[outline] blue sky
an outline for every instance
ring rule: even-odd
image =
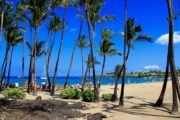
[[[143,27],[143,32],[151,36],[153,40],[153,43],[142,42],[140,43],[135,43],[135,48],[131,51],[130,56],[127,63],[127,68],[128,72],[135,71],[146,70],[150,68],[154,68],[163,70],[165,69],[167,52],[167,45],[158,44],[156,41],[161,36],[168,33],[168,27],[167,16],[168,18],[166,0],[128,0],[128,18],[135,18],[137,24],[141,24]],[[123,10],[124,0],[106,0],[106,4],[104,6],[102,10],[101,15],[107,14],[116,16],[118,21],[114,22],[110,21],[100,24],[97,24],[96,31],[95,42],[96,46],[94,52],[96,57],[98,61],[102,63],[102,56],[99,55],[97,51],[98,51],[99,43],[101,39],[100,31],[104,28],[107,27],[112,30],[116,33],[117,37],[113,38],[112,41],[115,42],[115,47],[118,51],[122,52],[123,48],[123,41],[120,32],[123,31],[124,18],[123,17]],[[61,58],[58,73],[59,77],[61,75],[66,76],[69,65],[71,54],[75,39],[76,40],[79,27],[78,28],[80,20],[76,17],[76,13],[75,9],[68,9],[67,16],[67,28],[65,31],[65,35]],[[13,59],[12,68],[12,75],[21,75],[21,60],[22,46],[20,45],[15,48]],[[71,76],[77,76],[81,75],[81,61],[80,52],[77,47],[75,54],[74,62],[72,67]],[[122,58],[118,56],[107,57],[105,68],[105,72],[111,72],[117,64],[122,64]],[[54,70],[55,62],[57,58],[57,53],[59,45],[60,35],[60,31],[56,37],[56,42],[51,60],[50,74],[53,75]],[[49,22],[45,21],[40,28],[38,40],[45,40],[47,36],[47,32],[46,27]],[[37,74],[42,75],[44,67],[44,58],[43,56],[37,59]],[[180,68],[180,56],[177,54],[180,50],[180,43],[175,43],[175,58],[176,66]],[[27,75],[29,66],[29,51],[26,46],[25,70],[25,74]],[[3,39],[0,50],[1,54],[0,65],[2,64],[2,60],[4,57],[5,47],[5,43]],[[177,16],[177,20],[175,22],[175,30],[176,32],[180,31],[180,16]],[[180,11],[180,6],[178,0],[174,0],[174,11]],[[87,26],[84,21],[83,33],[87,35]],[[85,59],[86,59],[90,49],[85,49],[84,52]],[[101,70],[101,64],[95,67],[98,74]],[[62,15],[62,8],[56,11],[58,15]],[[27,29],[26,38],[29,41],[29,32]],[[162,38],[161,37],[161,41],[165,41],[166,36]],[[27,24],[23,27],[29,28]],[[176,39],[180,38],[178,33]]]

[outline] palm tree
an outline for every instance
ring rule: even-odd
[[[31,50],[35,51],[33,52],[36,53],[36,47],[37,49],[36,45],[38,37],[39,27],[40,26],[42,21],[46,20],[49,14],[48,13],[49,7],[48,0],[40,0],[42,1],[36,0],[29,0],[28,9],[30,13],[31,17],[31,19],[30,17],[31,21],[30,25],[34,28],[34,40],[33,49]],[[33,62],[34,60],[33,67],[33,72],[32,74],[34,82],[34,86],[32,87],[34,87],[33,94],[36,95],[37,95],[36,86],[36,54],[34,54],[34,55],[33,59],[34,58]]]
[[[83,2],[82,6],[84,7],[85,11],[86,20],[88,24],[88,31],[90,42],[90,53],[92,57],[92,64],[93,78],[94,88],[94,92],[95,96],[94,101],[97,102],[99,101],[98,88],[97,89],[96,79],[95,70],[94,59],[93,61],[94,57],[93,47],[95,32],[96,23],[100,23],[106,21],[107,19],[114,20],[116,19],[112,16],[106,16],[106,15],[102,17],[101,18],[99,14],[102,8],[104,1],[105,0],[101,0],[97,1],[93,0],[94,1],[83,1],[82,4]]]
[[[8,39],[6,39],[8,43],[9,43],[12,48],[10,56],[9,66],[8,77],[7,85],[9,85],[11,71],[11,67],[13,54],[14,48],[16,46],[24,41],[23,39],[24,39],[21,32],[20,31],[21,29],[24,33],[25,30],[24,29],[15,27],[16,28],[10,28],[7,30],[6,31],[6,38]]]
[[[46,41],[46,49],[47,47],[46,52],[47,57],[46,64],[46,76],[48,81],[49,91],[51,91],[51,84],[49,72],[49,67],[51,58],[52,52],[54,45],[56,34],[59,30],[62,30],[62,22],[60,18],[58,18],[60,17],[56,15],[55,14],[53,18],[50,22],[49,28],[48,28],[51,33],[50,41],[49,45],[49,49],[47,46],[48,46],[48,38]],[[54,34],[54,35],[51,34],[55,33]]]
[[[100,55],[103,55],[103,61],[101,73],[99,81],[99,89],[101,86],[102,82],[102,78],[104,71],[106,59],[107,56],[115,55],[116,53],[116,49],[111,48],[115,45],[113,44],[115,43],[111,42],[111,39],[114,35],[112,31],[107,29],[106,27],[102,32],[101,35],[102,33],[102,39],[103,39],[100,46],[100,52],[99,50]]]
[[[166,69],[165,73],[163,86],[159,97],[155,104],[156,108],[157,107],[163,106],[162,105],[164,98],[165,93],[167,85],[169,72],[169,61],[168,57],[169,51],[167,55],[167,60]]]
[[[68,83],[68,79],[70,74],[71,69],[74,56],[75,50],[78,44],[79,40],[80,38],[81,40],[82,35],[81,37],[82,28],[83,24],[82,17],[81,18],[80,25],[78,37],[76,41],[75,42],[73,49],[71,58],[69,67],[68,71],[64,85],[64,87],[65,89]]]
[[[5,31],[9,29],[14,27],[13,26],[17,25],[21,20],[19,17],[13,15],[16,13],[14,12],[13,5],[9,3],[4,4],[6,5],[4,11],[3,20],[4,18],[3,22],[3,26],[2,27],[4,28],[4,32]],[[2,66],[1,65],[0,78],[0,85],[1,87],[3,82],[4,76],[5,78],[7,64],[9,56],[10,49],[10,45],[7,41],[6,43],[6,50],[5,55]],[[9,38],[5,38],[6,40]],[[6,32],[5,35],[6,37]]]
[[[142,27],[140,25],[136,25],[135,27],[135,20],[133,19],[128,19],[127,22],[127,46],[128,48],[126,58],[126,62],[128,59],[130,54],[130,50],[133,48],[134,48],[133,42],[137,42],[146,41],[151,42],[151,38],[147,35],[140,32],[142,32]],[[118,82],[120,77],[122,73],[124,68],[124,64],[123,64],[120,71],[119,72],[118,76],[116,80],[114,89],[113,100],[114,102],[117,98],[117,94]],[[124,31],[122,34],[123,38],[125,37]],[[119,55],[121,56],[120,52]]]
[[[61,55],[62,48],[64,37],[65,23],[67,9],[68,5],[68,1],[64,0],[64,2],[58,4],[60,5],[65,8],[64,9],[64,10],[62,22],[62,29],[60,41],[60,44],[58,52],[58,57],[57,58],[55,67],[53,80],[51,93],[52,97],[55,93],[55,89],[56,79],[58,68],[59,63],[60,59],[60,55]]]
[[[173,114],[178,113],[178,107],[177,92],[179,95],[179,86],[178,79],[176,74],[176,70],[174,58],[174,44],[173,46],[174,42],[173,43],[174,39],[174,35],[173,37],[174,31],[174,20],[173,9],[173,5],[172,0],[167,0],[168,11],[169,19],[168,18],[169,22],[169,46],[168,44],[169,50],[168,49],[169,54],[168,57],[170,66],[172,81],[172,85],[173,97],[172,112]]]
[[[87,47],[89,45],[88,41],[85,41],[86,36],[85,35],[81,35],[81,37],[80,37],[78,46],[80,49],[81,58],[82,64],[82,83],[83,85],[84,77],[84,62],[83,49]],[[87,69],[86,70],[87,72]],[[87,73],[86,72],[86,74],[87,74]]]
[[[123,60],[123,66],[124,66],[123,70],[122,83],[120,97],[119,102],[119,106],[123,106],[124,104],[124,92],[125,82],[126,68],[126,54],[127,40],[128,36],[127,38],[128,35],[127,30],[127,0],[125,0],[124,11],[124,35],[125,33],[124,40],[124,45]]]
[[[27,18],[26,12],[25,12],[28,8],[28,0],[21,0],[19,4],[16,5],[16,15],[18,15],[23,18],[23,22],[27,21],[26,17]],[[23,39],[22,50],[22,85],[25,85],[24,84],[24,74],[25,60],[24,52],[25,44],[25,39]],[[23,87],[25,86],[23,86],[21,86]]]
[[[90,68],[92,68],[92,58],[90,54],[88,56],[88,60],[86,62],[86,68],[85,75],[82,82],[81,93],[83,93],[85,88],[85,85],[87,81],[88,70],[90,73]],[[94,59],[94,64],[99,64],[101,63],[97,61],[95,57]],[[90,79],[90,78],[89,77],[89,79]]]
[[[3,29],[3,25],[4,15],[4,8],[5,0],[1,0],[3,1],[0,1],[0,14],[1,12],[0,18],[1,22],[0,20],[0,44],[1,42]]]

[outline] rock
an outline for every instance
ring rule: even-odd
[[[42,98],[43,97],[39,96],[35,99],[38,100],[42,100]]]
[[[102,118],[107,118],[107,116],[101,113],[96,113],[94,114],[93,114],[87,117],[87,120],[102,120]]]

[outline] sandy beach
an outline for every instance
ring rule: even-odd
[[[122,108],[118,107],[118,101],[114,102],[104,102],[102,101],[98,103],[84,103],[90,108],[87,110],[81,110],[81,112],[86,113],[91,113],[91,114],[100,112],[107,116],[106,120],[119,120],[123,119],[130,120],[145,120],[143,119],[150,120],[167,120],[180,119],[180,114],[176,115],[172,115],[170,114],[172,101],[171,99],[172,97],[171,82],[168,82],[167,90],[164,101],[164,105],[163,108],[161,108],[153,107],[153,104],[157,99],[160,93],[161,88],[163,83],[161,82],[155,82],[157,83],[152,83],[134,84],[130,84],[126,85],[125,90],[125,106]],[[44,92],[38,92],[38,96],[41,96],[43,100],[55,99],[56,100],[62,100],[59,96],[59,92],[56,92],[56,96],[52,97],[48,93]],[[105,85],[101,87],[101,92],[100,96],[105,93],[113,93],[113,86],[111,85]],[[32,96],[34,95],[27,94],[25,100],[32,100],[36,99],[37,96]],[[65,100],[63,101],[74,102],[83,102],[80,100]],[[120,84],[119,87],[118,94],[120,91]]]

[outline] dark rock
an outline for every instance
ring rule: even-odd
[[[107,116],[101,113],[94,113],[96,114],[89,115],[87,118],[87,120],[102,120],[102,118],[107,118]]]
[[[36,100],[42,100],[42,97],[41,96],[37,96]]]

